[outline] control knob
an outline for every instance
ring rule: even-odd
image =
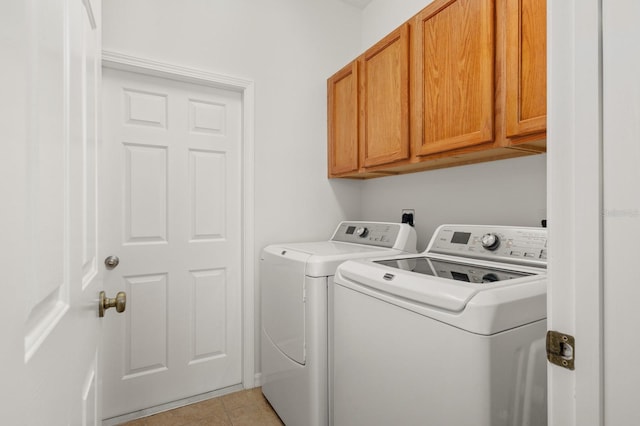
[[[500,240],[498,236],[496,234],[492,233],[487,233],[482,236],[481,241],[482,246],[486,249],[489,250],[493,251],[493,250],[497,249],[500,244]]]
[[[489,283],[499,281],[499,277],[494,273],[486,273],[482,278],[482,283]]]
[[[366,227],[359,227],[355,230],[355,234],[360,237],[363,238],[367,236],[369,231],[368,230]]]

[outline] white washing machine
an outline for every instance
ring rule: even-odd
[[[546,230],[542,228],[526,228],[460,225],[443,225],[437,229],[424,253],[411,256],[396,256],[381,260],[347,261],[339,267],[334,278],[333,299],[333,417],[335,426],[378,425],[491,426],[546,425]]]
[[[416,252],[416,231],[406,224],[371,222],[341,222],[329,241],[269,245],[263,250],[260,268],[262,326],[261,335],[262,391],[286,426],[324,426],[328,424],[329,413],[328,380],[328,284],[339,264],[349,259],[369,257],[382,257]]]

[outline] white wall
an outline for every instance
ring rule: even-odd
[[[360,10],[336,0],[135,0],[110,0],[104,2],[103,25],[103,45],[104,49],[223,74],[255,80],[255,249],[257,274],[259,253],[267,243],[327,239],[340,219],[357,219],[360,215],[360,182],[326,179],[326,79],[360,52]],[[256,292],[256,371],[260,371],[259,364],[259,285]]]
[[[372,0],[367,7],[363,10],[362,29],[362,46],[364,50],[374,44],[401,24],[406,21],[427,5],[431,3],[431,0]]]
[[[416,231],[418,235],[418,250],[425,249],[433,232],[438,225],[446,223],[490,224],[501,225],[540,226],[540,220],[546,218],[545,165],[546,155],[539,155],[518,158],[398,176],[373,179],[365,182],[362,195],[362,210],[364,220],[400,221],[402,208],[415,209]]]
[[[362,211],[364,220],[397,221],[401,220],[401,208],[412,208],[416,210],[416,227],[419,249],[425,249],[431,235],[437,226],[444,223],[459,223],[539,226],[541,219],[546,218],[546,154],[528,157],[436,170],[400,176],[379,178],[364,181],[362,191]],[[362,33],[363,51],[429,4],[430,0],[407,0],[400,2],[392,0],[374,0],[363,10]]]

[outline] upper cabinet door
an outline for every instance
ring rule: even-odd
[[[357,61],[354,61],[329,78],[327,84],[328,104],[328,159],[329,177],[338,176],[358,170],[358,84]]]
[[[359,59],[359,84],[361,164],[365,167],[371,167],[409,158],[409,31],[408,24],[404,24],[365,52]]]
[[[412,90],[412,110],[415,115],[412,120],[412,138],[417,155],[426,155],[488,142],[493,140],[494,72],[494,0],[435,0],[415,17],[413,24],[412,51],[413,55]]]
[[[506,19],[506,128],[508,138],[546,130],[546,0],[507,0]]]

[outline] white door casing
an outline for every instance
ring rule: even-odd
[[[102,287],[102,273],[97,260],[97,172],[98,114],[101,72],[100,26],[101,0],[75,0],[55,1],[31,0],[6,2],[2,14],[4,71],[2,84],[9,86],[2,98],[2,117],[8,119],[1,157],[3,206],[2,221],[2,267],[6,280],[3,284],[3,308],[0,320],[3,342],[1,365],[2,384],[0,413],[3,423],[19,425],[98,425],[101,417],[99,341],[101,330],[97,307],[97,296]]]
[[[601,0],[548,1],[548,120],[547,183],[549,223],[548,328],[573,335],[576,339],[574,372],[549,364],[548,371],[549,425],[554,426],[594,426],[603,424],[605,408],[603,402],[604,365],[602,344],[604,340],[603,277],[602,124],[602,103]]]
[[[105,132],[101,163],[104,168],[102,193],[106,195],[104,205],[104,255],[119,255],[121,265],[107,273],[105,287],[113,292],[123,289],[129,294],[129,310],[124,318],[105,329],[105,367],[113,373],[105,379],[105,417],[109,418],[237,384],[242,381],[242,261],[242,189],[241,185],[242,125],[242,96],[239,92],[116,70],[105,70],[104,89]]]

